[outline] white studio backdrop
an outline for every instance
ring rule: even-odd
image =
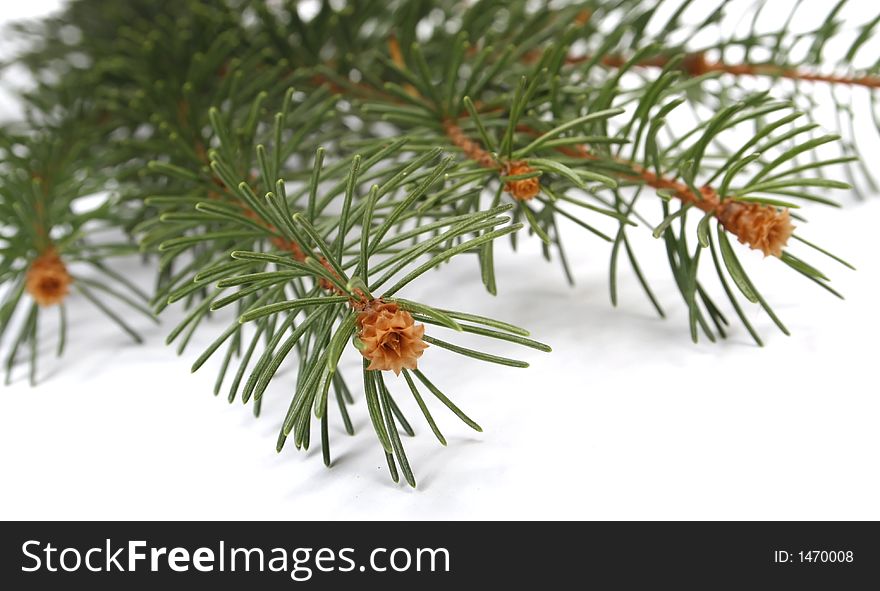
[[[880,272],[880,195],[862,203],[842,194],[843,210],[807,208],[805,236],[853,262],[858,272],[823,263],[848,301],[839,301],[777,262],[752,251],[737,251],[794,336],[785,337],[754,306],[747,309],[767,345],[758,349],[739,324],[721,344],[690,343],[685,309],[665,263],[665,255],[646,231],[631,233],[644,267],[670,317],[658,319],[634,279],[622,265],[619,308],[609,304],[607,281],[609,246],[573,226],[564,228],[577,286],[568,288],[557,265],[543,261],[537,239],[523,241],[517,254],[498,242],[499,298],[484,293],[472,260],[458,261],[404,295],[412,299],[491,316],[530,328],[534,337],[554,346],[551,355],[507,346],[493,349],[531,362],[526,370],[489,366],[436,349],[422,359],[433,380],[485,428],[479,435],[439,409],[435,415],[450,444],[442,449],[405,396],[399,398],[418,435],[404,440],[419,483],[418,490],[391,483],[362,400],[352,408],[357,436],[346,436],[339,421],[331,422],[333,469],[324,468],[317,445],[307,452],[274,452],[278,427],[295,381],[291,369],[279,376],[267,394],[263,417],[254,421],[250,408],[212,397],[215,364],[190,375],[190,362],[224,325],[221,318],[199,333],[182,359],[163,340],[180,311],[172,310],[159,327],[133,317],[147,343],[138,347],[81,301],[71,306],[68,351],[62,361],[43,355],[38,388],[31,388],[20,368],[13,384],[0,390],[0,519],[880,519],[878,355]],[[150,270],[132,259],[115,265],[146,287],[150,282]],[[36,15],[57,3],[9,7]],[[15,105],[3,97],[1,118],[14,117]],[[406,385],[391,379],[397,393]]]

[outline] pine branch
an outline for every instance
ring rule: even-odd
[[[877,18],[857,30],[844,59],[828,69],[827,46],[844,34],[838,3],[815,31],[793,34],[787,21],[774,34],[758,33],[760,2],[749,32],[697,47],[687,43],[725,20],[727,1],[698,17],[695,2],[575,1],[536,6],[529,2],[458,1],[319,3],[314,14],[301,13],[296,2],[269,3],[261,0],[126,2],[73,0],[60,15],[16,29],[30,44],[18,59],[42,82],[22,97],[29,108],[28,120],[0,137],[7,173],[1,184],[0,283],[9,286],[0,305],[1,335],[14,323],[7,368],[29,349],[34,375],[37,332],[43,321],[33,274],[54,277],[60,314],[59,349],[64,348],[68,285],[131,334],[132,329],[108,301],[159,314],[170,306],[182,307],[186,315],[167,337],[181,355],[212,315],[232,317],[192,365],[193,372],[217,361],[216,393],[251,404],[257,416],[283,365],[296,367],[295,386],[276,446],[310,447],[313,419],[319,422],[324,463],[332,464],[329,415],[337,410],[347,432],[354,433],[348,407],[363,393],[370,422],[393,479],[417,480],[398,431],[415,432],[394,397],[411,394],[436,438],[446,444],[423,394],[428,392],[472,429],[482,429],[417,368],[422,356],[450,353],[497,365],[526,367],[493,347],[472,348],[456,342],[458,332],[546,352],[550,348],[508,323],[411,300],[409,289],[452,259],[472,259],[489,294],[499,294],[495,240],[506,239],[519,249],[526,235],[536,236],[546,259],[557,259],[568,282],[574,281],[561,234],[573,224],[610,245],[610,297],[616,305],[619,263],[624,254],[652,305],[664,315],[628,233],[652,231],[687,309],[691,337],[717,340],[736,330],[702,279],[707,259],[735,316],[761,345],[741,298],[766,312],[785,334],[787,330],[741,264],[736,243],[755,249],[836,295],[825,273],[794,249],[809,248],[842,264],[843,260],[802,237],[801,203],[836,205],[825,192],[854,185],[833,178],[835,167],[857,165],[853,141],[815,125],[804,81],[865,90],[873,96],[880,60],[864,68]],[[156,288],[149,298],[102,259],[134,251],[133,239],[156,268]],[[105,206],[86,214],[74,213],[77,198],[107,187],[116,191]],[[346,356],[362,358],[360,376],[342,375]],[[115,227],[123,239],[97,241],[96,230]],[[769,91],[750,91],[745,78],[766,78]],[[841,133],[855,115],[839,105]],[[793,58],[804,40],[809,44],[805,60]]]
[[[58,307],[57,352],[59,356],[64,352],[67,339],[67,303],[70,296],[79,293],[138,342],[142,338],[123,321],[106,300],[154,319],[152,313],[145,308],[146,296],[136,286],[104,265],[106,257],[135,253],[134,247],[100,238],[102,232],[126,225],[130,212],[109,197],[102,206],[85,211],[77,205],[80,200],[102,189],[107,179],[95,170],[95,161],[89,144],[100,140],[100,125],[83,132],[78,127],[83,121],[87,124],[94,115],[81,104],[67,106],[62,115],[57,115],[65,106],[62,102],[52,114],[32,109],[27,118],[43,127],[37,132],[21,133],[5,131],[0,136],[4,173],[0,179],[0,212],[4,221],[0,238],[0,251],[3,257],[0,269],[0,287],[7,288],[0,310],[0,339],[14,324],[21,326],[18,335],[6,343],[6,382],[10,381],[22,347],[29,346],[28,362],[31,385],[37,382],[37,358],[42,320],[52,307]]]

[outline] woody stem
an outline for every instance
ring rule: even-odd
[[[880,76],[849,76],[830,74],[822,74],[815,72],[771,64],[752,64],[748,63],[730,64],[719,61],[707,61],[703,52],[694,52],[685,55],[679,67],[693,77],[715,72],[719,72],[736,76],[784,78],[792,80],[818,82],[872,88],[880,88]],[[642,68],[664,68],[668,63],[670,58],[666,56],[656,56],[633,64]],[[621,55],[607,55],[599,61],[607,67],[618,68],[627,63],[627,59]],[[566,63],[575,64],[591,61],[591,56],[568,57]]]

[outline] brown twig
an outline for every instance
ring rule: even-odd
[[[715,216],[725,229],[735,235],[740,242],[760,251],[766,256],[781,256],[783,249],[794,230],[788,210],[760,204],[741,202],[729,197],[720,196],[712,186],[704,185],[697,194],[685,183],[661,176],[634,162],[616,157],[614,161],[632,170],[632,174],[619,174],[622,180],[642,183],[656,189],[665,190],[683,203],[693,206],[704,212]],[[593,160],[599,160],[585,145],[558,147],[557,151],[572,157]],[[516,130],[534,136],[541,135],[538,131],[527,126],[518,126]]]
[[[793,80],[866,87],[867,88],[880,88],[880,76],[849,76],[819,73],[771,64],[730,64],[719,61],[708,61],[704,52],[693,52],[685,55],[679,66],[681,70],[694,77],[716,72],[738,76],[783,78]],[[664,68],[671,59],[667,56],[655,56],[638,62],[633,65],[642,68]],[[618,68],[627,63],[627,59],[620,55],[607,55],[598,62],[609,68]],[[567,64],[577,64],[590,61],[592,56],[573,56],[566,59]]]

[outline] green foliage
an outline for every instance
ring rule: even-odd
[[[489,294],[499,293],[495,241],[503,237],[518,249],[524,236],[535,235],[547,260],[558,260],[568,282],[574,282],[560,231],[574,224],[610,251],[610,296],[615,305],[624,255],[654,309],[665,312],[642,270],[630,233],[650,231],[667,256],[671,274],[687,308],[691,335],[715,341],[734,329],[705,279],[710,274],[746,330],[761,345],[747,312],[761,308],[787,335],[787,330],[739,261],[737,241],[760,248],[726,212],[758,207],[766,217],[796,215],[802,202],[837,206],[825,193],[850,186],[824,176],[857,162],[852,143],[818,129],[803,86],[784,87],[790,69],[825,65],[825,45],[840,33],[838,6],[816,30],[794,35],[786,22],[775,34],[752,32],[702,47],[682,41],[714,29],[732,7],[726,1],[694,21],[692,1],[542,3],[482,1],[317,2],[311,14],[304,3],[254,0],[127,2],[73,0],[60,15],[16,28],[30,42],[19,58],[41,83],[22,97],[39,112],[54,113],[62,95],[79,109],[58,123],[47,117],[3,134],[4,157],[26,148],[28,158],[8,156],[3,165],[3,258],[0,280],[10,285],[1,313],[4,331],[22,300],[24,335],[13,341],[10,368],[19,347],[36,338],[38,321],[22,294],[25,271],[41,250],[54,244],[71,261],[96,262],[96,254],[125,253],[134,246],[91,242],[97,224],[122,229],[156,265],[156,286],[149,303],[156,314],[175,304],[186,314],[166,339],[182,353],[211,315],[233,314],[223,331],[194,361],[193,372],[218,356],[215,392],[253,404],[255,414],[283,364],[296,366],[296,384],[278,439],[279,451],[291,435],[297,448],[309,448],[313,417],[320,425],[324,461],[331,462],[328,422],[331,392],[347,432],[354,433],[348,408],[360,390],[392,477],[416,484],[399,432],[414,434],[394,397],[411,393],[435,437],[445,444],[424,396],[426,391],[473,429],[482,430],[419,370],[403,370],[403,380],[363,366],[357,379],[342,376],[345,354],[357,359],[360,303],[366,301],[394,302],[427,327],[428,356],[440,349],[492,364],[525,368],[525,362],[455,343],[455,332],[549,352],[549,348],[507,322],[440,308],[442,298],[425,302],[406,299],[409,287],[453,258],[472,259]],[[746,60],[759,52],[768,90],[751,89],[733,72],[700,71],[696,55],[727,63],[738,47]],[[826,275],[797,253],[764,246],[781,263],[833,293]],[[77,197],[117,186],[106,205],[86,215],[73,213]],[[841,66],[863,56],[876,19],[857,34]],[[35,166],[51,167],[53,185],[43,198],[29,176]],[[47,198],[49,234],[29,234],[40,214],[31,206]],[[843,261],[797,234],[788,245]],[[794,45],[805,38],[812,41],[808,61],[793,64]],[[97,281],[93,287],[139,307],[137,300]],[[121,318],[89,294],[93,283],[81,280],[84,295],[121,322]]]
[[[36,383],[40,328],[47,310],[38,305],[26,291],[27,273],[32,262],[49,251],[55,252],[63,261],[72,280],[72,291],[92,304],[139,343],[141,338],[114,308],[120,307],[154,317],[146,305],[147,295],[105,263],[108,258],[137,252],[127,236],[119,230],[127,225],[132,212],[112,196],[107,196],[97,206],[82,202],[104,189],[107,181],[93,147],[107,136],[86,105],[78,101],[70,103],[59,102],[51,112],[28,109],[26,125],[9,126],[0,133],[0,213],[3,223],[0,233],[0,287],[5,288],[0,308],[0,338],[7,336],[5,365],[7,384],[11,378],[13,368],[24,347],[28,347],[30,383]],[[57,354],[63,353],[67,336],[67,306],[62,302],[58,307]],[[16,335],[6,334],[17,318],[21,327]]]

